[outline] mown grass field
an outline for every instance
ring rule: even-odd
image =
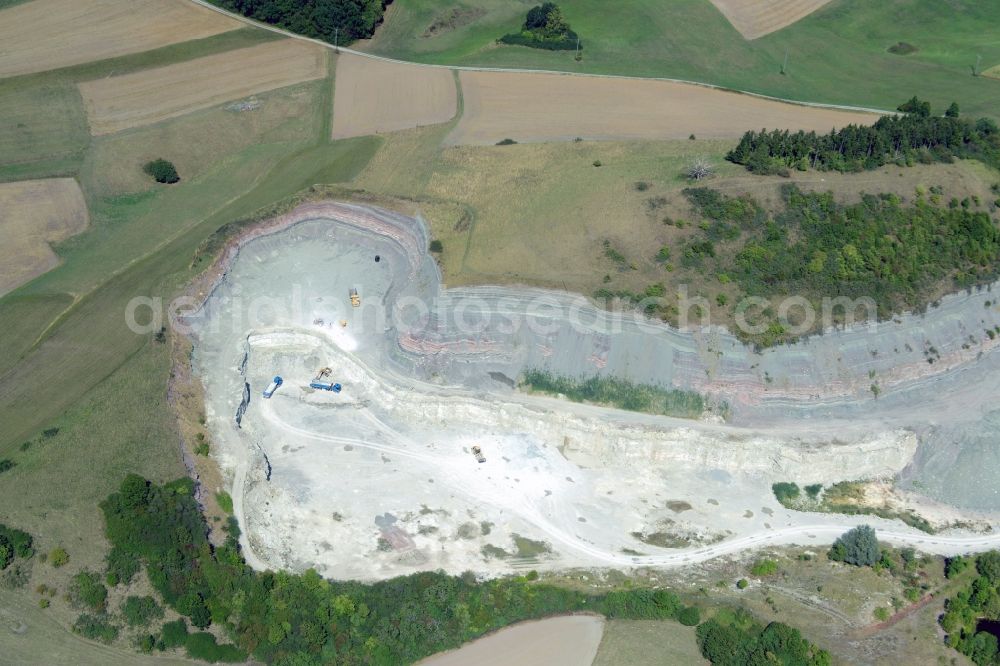
[[[568,21],[585,43],[582,62],[576,62],[572,51],[553,52],[523,47],[497,47],[496,38],[519,29],[529,5],[495,0],[469,0],[457,19],[451,14],[452,4],[437,0],[399,0],[392,5],[384,26],[366,48],[376,53],[402,59],[443,64],[538,68],[595,73],[682,78],[796,100],[892,109],[916,93],[940,110],[955,99],[967,113],[999,116],[1000,80],[972,76],[971,68],[981,55],[981,70],[1000,64],[1000,44],[992,27],[1000,24],[1000,4],[965,0],[944,3],[937,0],[837,0],[792,25],[754,41],[746,41],[708,0],[627,0],[613,4],[598,0],[564,0],[559,3]],[[896,56],[886,50],[901,40],[919,49],[909,56]],[[436,23],[440,26],[430,37],[427,29]],[[780,74],[787,55],[786,75]]]
[[[693,627],[686,627],[674,622],[613,620],[606,623],[601,643],[592,666],[657,666],[665,664],[681,664],[693,666],[710,663],[701,656]]]

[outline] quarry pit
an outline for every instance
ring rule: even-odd
[[[951,296],[926,313],[824,334],[788,347],[758,351],[745,347],[725,331],[711,328],[679,331],[632,313],[600,311],[578,295],[514,287],[443,288],[422,220],[372,207],[325,203],[304,205],[234,243],[224,258],[218,280],[200,308],[183,318],[194,340],[193,367],[204,383],[213,454],[229,483],[248,561],[257,568],[316,569],[327,577],[375,580],[427,569],[487,575],[584,567],[680,566],[763,545],[826,544],[851,525],[873,523],[882,539],[947,554],[997,546],[992,532],[953,527],[932,536],[880,517],[795,512],[779,505],[770,488],[777,480],[827,484],[848,480],[885,479],[918,498],[929,517],[968,517],[981,526],[997,524],[1000,500],[991,480],[1000,463],[991,441],[999,353],[984,335],[969,343],[970,331],[1000,324],[988,290]],[[727,409],[694,420],[648,415],[523,393],[516,381],[527,368],[572,376],[598,374],[699,392]],[[277,375],[283,380],[270,399],[261,394]],[[883,388],[876,400],[868,389],[875,375]],[[309,386],[320,378],[340,392]],[[935,348],[935,364],[925,359],[927,345]]]

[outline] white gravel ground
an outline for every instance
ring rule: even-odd
[[[327,576],[371,580],[427,569],[489,573],[582,566],[678,566],[764,545],[830,542],[848,526],[868,521],[878,527],[883,539],[944,553],[995,547],[1000,538],[953,531],[933,538],[890,521],[788,511],[775,502],[769,486],[779,480],[828,483],[863,478],[917,477],[928,456],[923,437],[941,427],[975,429],[987,412],[984,399],[965,399],[961,417],[944,398],[938,412],[925,386],[976,393],[996,356],[985,342],[971,361],[945,340],[936,343],[942,359],[936,366],[906,358],[895,364],[870,352],[873,344],[903,345],[907,335],[927,336],[987,312],[975,295],[958,297],[922,318],[906,318],[872,332],[847,332],[758,356],[717,332],[692,334],[625,323],[619,332],[594,330],[606,315],[588,312],[589,330],[544,312],[549,327],[510,327],[508,315],[529,312],[539,292],[493,288],[439,294],[439,275],[423,250],[427,239],[421,224],[401,216],[357,207],[333,206],[292,213],[286,222],[314,219],[246,244],[200,313],[194,317],[196,368],[205,382],[214,454],[233,483],[233,495],[251,563],[262,568],[316,568]],[[504,383],[529,366],[581,372],[596,349],[604,357],[592,370],[648,381],[704,390],[733,404],[731,424],[656,417],[519,394]],[[893,380],[877,404],[858,388],[873,366]],[[307,388],[313,374],[326,365],[345,389],[336,395]],[[696,367],[706,344],[724,351],[710,372]],[[246,381],[252,395],[240,429],[233,421]],[[271,400],[259,393],[275,373],[286,381]],[[362,308],[349,307],[348,288],[360,290]],[[758,387],[761,364],[777,382]],[[488,460],[479,465],[469,450],[480,445]],[[399,318],[381,312],[404,303]],[[836,373],[838,382],[822,384],[824,373]],[[976,520],[993,520],[995,514],[976,512]],[[484,305],[495,314],[484,323]]]

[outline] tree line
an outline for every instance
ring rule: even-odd
[[[697,607],[685,605],[677,594],[669,590],[625,589],[597,596],[536,581],[537,575],[481,581],[471,572],[458,576],[426,571],[372,584],[324,580],[314,569],[300,574],[285,572],[257,572],[246,565],[239,551],[237,525],[231,519],[225,544],[216,548],[207,541],[207,525],[194,497],[194,483],[189,477],[159,486],[132,474],[101,505],[116,561],[129,558],[145,564],[150,581],[165,603],[185,617],[163,625],[159,632],[140,641],[142,649],[185,647],[190,656],[217,661],[242,661],[249,656],[265,663],[292,664],[408,664],[517,621],[571,612],[594,612],[617,618],[675,620],[694,627],[701,620]],[[218,644],[212,634],[203,631],[212,625],[223,626],[232,643]],[[106,629],[110,620],[90,615],[80,621]]]
[[[383,18],[385,8],[393,0],[208,0],[215,5],[253,19],[283,28],[298,34],[328,42],[346,46],[356,40],[371,37]]]
[[[871,126],[850,125],[823,135],[812,132],[780,130],[747,131],[738,144],[725,158],[755,173],[766,174],[784,173],[791,168],[803,170],[810,168],[848,172],[874,169],[887,164],[911,165],[915,162],[950,161],[956,157],[975,158],[1000,168],[1000,129],[992,119],[982,118],[974,122],[960,117],[957,103],[951,106],[943,117],[931,116],[929,104],[915,97],[899,107],[901,115],[883,116]]]

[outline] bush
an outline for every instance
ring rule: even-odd
[[[58,568],[68,563],[70,558],[66,550],[61,547],[57,547],[50,552],[48,558],[53,567]]]
[[[236,663],[246,660],[246,655],[235,646],[231,644],[217,644],[215,636],[206,632],[199,632],[188,635],[185,645],[188,656],[194,659],[198,659],[212,663],[220,662],[227,663]]]
[[[755,576],[760,577],[765,577],[777,573],[778,569],[778,564],[775,560],[765,559],[757,562],[751,567],[750,573]]]
[[[219,491],[215,496],[217,502],[222,510],[229,514],[233,514],[233,501],[230,495],[225,491]]]
[[[784,504],[797,500],[800,495],[800,490],[797,484],[793,482],[779,482],[772,485],[772,490],[779,503]]]
[[[976,559],[976,568],[979,574],[987,579],[992,585],[1000,585],[1000,552],[996,551],[991,551],[980,555]]]
[[[27,559],[33,556],[34,552],[33,547],[33,538],[29,533],[0,524],[0,545],[6,545],[14,555],[20,558]]]
[[[749,586],[749,582],[747,579],[743,578],[738,581],[737,582],[737,588],[741,590],[745,589]]]
[[[128,585],[139,571],[140,563],[136,557],[120,548],[113,547],[106,558],[106,571],[109,581],[113,579],[113,583],[109,582],[110,585],[114,586],[119,584]]]
[[[960,555],[946,559],[945,573],[946,577],[950,579],[958,575],[968,567],[969,559]]]
[[[883,622],[887,621],[891,616],[890,610],[887,607],[881,606],[876,608],[875,607],[873,614],[876,620]]]
[[[178,620],[166,623],[162,626],[160,639],[166,649],[183,646],[186,643],[188,635],[187,627],[184,618]]]
[[[122,614],[126,623],[131,627],[147,626],[153,619],[161,619],[164,615],[164,611],[152,596],[129,596],[123,605],[122,610]]]
[[[828,554],[831,560],[840,561],[857,566],[871,566],[880,560],[881,556],[875,530],[867,525],[862,525],[852,529],[837,539],[833,546]]]
[[[439,253],[443,252],[443,244],[441,240],[435,239],[430,241],[429,248],[430,253]]]
[[[804,490],[809,498],[815,500],[823,488],[822,484],[817,483],[805,486]]]
[[[901,41],[888,48],[888,52],[898,55],[909,55],[919,50],[914,45]]]
[[[117,637],[119,632],[118,627],[110,623],[109,619],[103,615],[97,615],[81,614],[77,619],[73,626],[73,630],[86,638],[108,644],[114,641]]]
[[[174,166],[171,162],[160,158],[147,163],[143,168],[144,172],[154,178],[157,182],[167,184],[177,183],[180,179]]]
[[[87,607],[94,611],[103,612],[106,606],[108,592],[97,573],[82,571],[73,577],[70,586],[70,594],[75,605]]]
[[[518,142],[510,138],[505,138],[495,144],[499,146],[514,145]]]
[[[677,618],[680,623],[685,626],[697,626],[700,622],[700,613],[698,608],[694,606],[687,606],[678,613]]]
[[[15,462],[9,459],[0,460],[0,473],[6,472],[12,469],[16,466]]]
[[[156,643],[155,637],[147,634],[138,638],[136,642],[136,647],[142,652],[147,654],[152,652]]]

